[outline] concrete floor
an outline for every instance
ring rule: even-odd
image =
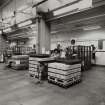
[[[105,105],[105,68],[103,67],[93,67],[91,70],[83,72],[83,78],[82,76],[83,81],[79,84],[71,87],[67,89],[64,89],[55,85],[51,84],[49,84],[46,82],[45,82],[42,84],[35,84],[36,80],[35,81],[29,78],[28,75],[28,71],[17,71],[5,68],[6,67],[2,64],[0,64],[0,105]]]

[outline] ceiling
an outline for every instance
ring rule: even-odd
[[[100,27],[105,28],[105,15],[104,15],[100,17],[94,17],[96,18],[93,17],[81,20],[78,20],[64,23],[60,24],[52,24],[51,27],[51,31],[56,33],[57,32],[71,32],[76,31],[74,32],[78,31],[76,32],[83,30],[84,27],[98,26],[102,26]]]
[[[99,7],[97,7],[83,12],[67,16],[54,20],[51,22],[51,28],[52,32],[56,32],[54,33],[58,32],[67,31],[65,32],[69,31],[69,32],[73,31],[77,31],[81,30],[79,31],[83,30],[84,27],[89,26],[102,26],[100,27],[105,28],[105,5]]]
[[[10,2],[12,0],[0,0],[0,8],[2,8]]]
[[[105,28],[105,16],[101,16],[103,17],[91,18],[93,19],[89,18],[91,19],[86,19],[85,21],[85,19],[81,21],[78,21],[78,20],[72,23],[71,22],[69,23],[70,22],[62,24],[58,25],[60,24],[56,25],[52,25],[51,27],[51,30],[54,32],[71,32],[76,31],[74,32],[83,30],[84,27],[88,27],[97,26],[102,26],[100,27]]]
[[[94,10],[91,12],[88,11],[87,13],[87,11],[85,12],[74,15],[68,16],[67,17],[58,19],[59,20],[52,21],[52,31],[56,31],[60,30],[64,31],[62,30],[70,31],[75,30],[79,30],[83,27],[86,26],[97,25],[101,25],[103,28],[105,25],[105,15],[103,15],[98,17],[94,17],[96,14],[93,13],[97,13],[97,15],[101,15],[100,14],[100,10],[101,11],[105,14],[105,6],[103,10],[102,8],[104,7],[101,8],[96,9],[98,10]],[[101,4],[99,5],[103,5],[104,2],[105,4],[105,0],[93,0],[93,5],[95,6]],[[6,5],[7,3],[11,1],[12,0],[0,0],[0,7],[2,7]],[[90,14],[94,14],[95,15],[91,16],[92,15]],[[84,16],[83,18],[81,17]],[[99,11],[99,14],[98,13]]]
[[[0,6],[2,6],[5,2],[7,0],[0,0]]]

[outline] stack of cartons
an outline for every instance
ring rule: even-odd
[[[11,67],[14,69],[19,70],[28,69],[29,65],[29,56],[27,55],[14,55],[16,56],[12,56],[11,62],[12,61]]]
[[[41,79],[46,79],[48,75],[48,66],[46,65],[47,64],[42,61],[46,59],[47,58],[39,58],[33,57],[29,57],[29,72],[30,76],[34,77],[39,78],[39,74],[41,77]]]
[[[50,81],[55,83],[58,84],[65,86],[72,84],[81,80],[81,64],[80,63],[76,64],[69,65],[67,64],[61,63],[55,62],[57,63],[49,63],[48,66],[48,79],[49,83]]]
[[[33,76],[38,77],[38,73],[39,63],[40,62],[36,61],[34,57],[29,57],[29,72],[30,76]]]

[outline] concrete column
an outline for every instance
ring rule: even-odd
[[[36,52],[38,55],[39,51],[39,40],[38,42],[39,39],[38,32],[39,20],[40,19],[36,19],[36,24],[37,30],[36,43]]]
[[[50,25],[48,23],[47,24],[43,18],[40,18],[38,22],[38,53],[42,54],[44,50],[45,51],[49,51],[50,49]]]

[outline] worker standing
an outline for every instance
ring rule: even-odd
[[[60,43],[59,45],[58,43],[57,48],[54,49],[55,57],[58,57],[58,59],[61,55],[61,51],[62,51]]]
[[[92,46],[92,56],[93,64],[96,64],[96,49],[94,45],[90,45]]]
[[[32,53],[35,54],[36,54],[36,45],[34,44],[32,49]]]
[[[39,65],[37,66],[39,66],[37,70],[39,71],[37,71],[38,73],[38,79],[37,83],[42,83],[42,73],[44,69],[44,64],[43,63],[39,63]]]

